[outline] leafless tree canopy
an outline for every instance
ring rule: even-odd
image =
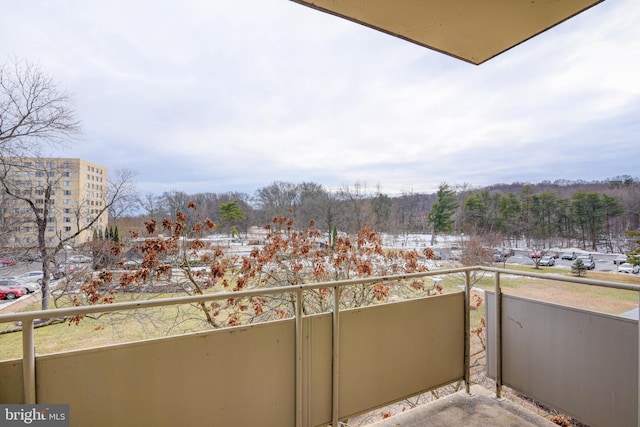
[[[80,131],[80,126],[75,114],[71,107],[69,94],[60,90],[52,79],[45,75],[38,66],[23,60],[15,59],[12,63],[8,62],[0,67],[0,155],[5,156],[31,156],[37,152],[41,143],[61,144]]]

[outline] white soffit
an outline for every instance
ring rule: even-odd
[[[503,52],[599,3],[604,0],[291,0],[296,2],[364,25],[474,64],[480,64]]]

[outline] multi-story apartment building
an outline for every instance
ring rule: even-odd
[[[45,238],[47,245],[55,245],[63,239],[72,238],[68,243],[72,245],[87,242],[93,238],[94,230],[103,230],[108,222],[107,200],[108,196],[108,169],[102,165],[81,159],[65,158],[45,158],[38,157],[3,159],[0,165],[0,174],[9,191],[5,191],[2,198],[0,209],[3,245],[26,247],[38,245],[38,215],[46,224]]]

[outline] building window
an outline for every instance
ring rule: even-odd
[[[71,218],[69,217],[64,217],[63,220],[63,222],[67,223],[71,223]]]
[[[47,168],[54,168],[56,167],[56,163],[54,162],[47,162]]]
[[[71,195],[72,193],[72,191],[70,190],[64,190],[63,193],[65,195]]]
[[[62,176],[65,177],[71,177],[71,172],[69,171],[64,171],[63,173],[62,171]]]
[[[54,226],[47,226],[47,230],[48,232],[52,232],[56,230],[55,229]]]
[[[67,162],[63,163],[63,168],[71,168],[71,164],[70,162]]]
[[[64,199],[63,202],[63,204],[67,205],[71,204],[71,199]]]
[[[63,186],[71,186],[71,181],[64,181],[63,184]]]
[[[65,232],[69,232],[71,231],[71,227],[69,226],[65,226],[64,229]]]

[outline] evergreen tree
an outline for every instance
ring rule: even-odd
[[[520,201],[513,192],[503,195],[499,199],[498,207],[501,231],[510,239],[516,240],[521,234],[520,223],[519,221],[521,209]]]
[[[637,248],[627,253],[628,261],[634,265],[640,265],[640,239],[635,240]],[[635,238],[640,238],[640,230],[626,230],[628,237]]]
[[[432,209],[427,216],[427,221],[433,228],[431,241],[431,245],[434,245],[436,234],[442,232],[451,232],[454,221],[453,216],[455,214],[458,204],[455,192],[445,183],[441,183],[439,187],[437,193],[438,200],[432,205]]]
[[[233,236],[237,234],[237,229],[234,223],[246,219],[245,213],[240,209],[237,199],[229,202],[221,204],[218,209],[220,216],[221,221],[230,225],[230,234]]]
[[[571,268],[572,273],[580,277],[581,275],[586,274],[587,269],[583,262],[579,257],[572,265]]]
[[[388,223],[391,214],[392,208],[393,203],[391,198],[387,194],[378,193],[371,201],[371,208],[373,212],[374,220],[374,228],[383,227]]]

